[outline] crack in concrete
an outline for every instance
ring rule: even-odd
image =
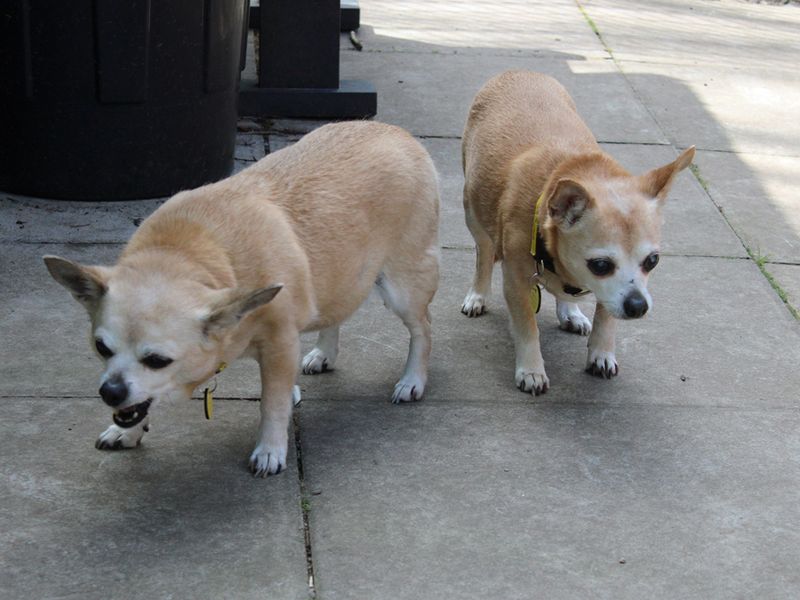
[[[0,245],[12,244],[15,245],[35,245],[50,246],[54,245],[65,246],[83,247],[112,245],[123,246],[128,242],[124,241],[102,241],[84,242],[65,240],[62,241],[50,239],[46,240],[32,240],[20,239],[18,240],[13,239],[9,240],[0,240]]]
[[[299,420],[296,415],[293,415],[292,422],[295,446],[299,487],[301,500],[300,500],[305,548],[307,575],[309,598],[313,600],[317,598],[317,594],[314,567],[312,548],[312,542],[309,515],[311,509],[310,498],[305,484],[303,456]]]
[[[661,252],[661,256],[685,258],[702,258],[728,260],[734,260],[749,261],[754,260],[749,256],[714,255],[712,254],[690,253],[681,253]],[[474,252],[474,246],[464,245],[454,245],[443,245],[439,248],[446,251],[469,252]],[[767,260],[764,264],[775,264],[793,266],[800,266],[800,262],[794,262],[772,261]]]
[[[796,412],[800,411],[800,406],[782,402],[794,402],[795,399],[779,399],[778,403],[755,406],[748,404],[712,404],[684,403],[671,400],[653,403],[630,401],[609,402],[534,399],[520,392],[520,400],[506,401],[501,405],[491,398],[441,397],[427,403],[426,406],[441,406],[449,409],[456,405],[486,406],[491,408],[514,407],[523,406],[555,408],[600,407],[613,409],[620,408],[634,408],[647,409],[658,408],[723,410],[744,412],[787,411]],[[306,540],[307,546],[306,550],[309,572],[312,576],[314,572],[311,549],[310,526],[308,522],[308,514],[310,510],[309,494],[305,485],[298,420],[293,416],[293,427],[300,482],[304,532],[308,534]],[[85,396],[46,396],[0,395],[0,400],[94,400]],[[375,395],[349,395],[348,402],[355,403],[375,404]],[[311,404],[330,403],[340,403],[341,399],[320,396],[303,400]],[[225,397],[215,397],[215,401],[259,401],[259,398]]]
[[[458,135],[447,135],[441,134],[443,135],[432,134],[430,135],[418,134],[414,136],[420,139],[432,139],[455,140],[460,140],[463,138]]]
[[[266,133],[262,135],[263,143],[264,157],[268,156],[271,152],[271,150],[269,138],[270,133]]]
[[[719,154],[741,155],[752,156],[768,157],[787,158],[800,158],[800,155],[796,154],[789,154],[742,150],[722,149],[702,147],[696,146],[696,151]],[[682,150],[687,147],[676,146],[677,149]]]
[[[531,58],[537,59],[544,58],[558,59],[563,54],[555,50],[543,50],[539,51],[527,49],[514,49],[504,50],[496,47],[490,52],[484,52],[482,48],[477,46],[463,46],[466,50],[461,52],[457,49],[445,50],[416,50],[408,48],[393,47],[389,48],[365,48],[360,51],[349,48],[341,49],[339,51],[366,54],[399,54],[420,56],[425,55],[441,56],[494,57],[505,57],[526,59]],[[592,60],[609,60],[597,57]]]

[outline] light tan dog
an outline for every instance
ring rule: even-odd
[[[466,223],[475,240],[477,254],[475,280],[464,301],[461,312],[472,317],[485,312],[494,261],[502,261],[504,291],[516,347],[516,384],[521,390],[539,395],[550,387],[541,352],[536,317],[541,285],[557,297],[557,316],[562,329],[589,335],[587,372],[608,378],[619,373],[615,353],[616,319],[643,317],[653,302],[646,288],[649,272],[658,264],[662,206],[675,175],[691,163],[695,147],[687,149],[674,162],[639,176],[633,176],[601,150],[565,89],[551,77],[531,72],[511,71],[492,78],[478,93],[472,105],[463,137],[464,199]],[[597,302],[592,325],[575,303],[576,297],[593,291]]]
[[[151,402],[186,398],[224,365],[245,354],[259,361],[262,381],[260,434],[249,464],[254,475],[279,473],[286,466],[287,432],[299,368],[300,332],[320,330],[317,346],[301,361],[304,373],[318,373],[333,366],[337,356],[339,325],[353,313],[376,286],[386,305],[402,319],[411,335],[407,364],[392,397],[394,403],[419,399],[424,393],[431,342],[429,306],[438,286],[438,182],[432,160],[420,144],[400,128],[373,122],[351,122],[324,126],[290,147],[272,154],[242,172],[225,180],[175,195],[142,223],[114,267],[82,266],[52,255],[44,258],[50,273],[86,307],[91,318],[93,343],[106,362],[99,393],[114,410],[114,423],[98,438],[97,448],[134,447],[147,429]]]

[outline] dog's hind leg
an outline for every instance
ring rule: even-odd
[[[582,312],[577,304],[556,299],[556,311],[559,322],[559,326],[562,330],[579,334],[585,336],[590,334],[592,330],[592,326],[590,321]]]
[[[461,312],[469,317],[476,317],[486,313],[486,303],[491,291],[491,282],[495,256],[494,245],[490,236],[478,222],[465,201],[465,218],[467,226],[475,241],[476,247],[476,265],[473,283],[462,304]]]
[[[377,288],[386,306],[400,317],[410,334],[409,350],[403,375],[395,387],[392,397],[392,402],[397,403],[422,399],[427,379],[428,364],[431,348],[431,323],[429,307],[438,286],[438,248],[431,247],[422,257],[416,257],[402,265],[388,265],[376,283]]]
[[[316,345],[302,360],[302,372],[305,374],[317,374],[333,368],[338,354],[339,330],[339,325],[320,330]]]

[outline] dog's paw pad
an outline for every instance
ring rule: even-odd
[[[610,379],[618,374],[619,368],[614,354],[609,352],[595,351],[590,350],[586,368],[586,372],[594,376]]]
[[[95,443],[95,447],[100,450],[113,450],[134,448],[138,447],[145,432],[149,430],[149,426],[145,421],[130,428],[122,428],[114,424],[107,428],[98,438]]]
[[[462,305],[461,310],[462,313],[469,317],[477,317],[483,314],[487,311],[486,302],[484,296],[473,291],[470,291],[465,298]]]
[[[421,399],[424,393],[425,383],[421,378],[413,377],[403,377],[396,385],[392,397],[392,403],[397,404],[403,402],[409,402]]]
[[[252,474],[257,477],[265,477],[269,475],[277,474],[286,469],[286,462],[287,450],[286,446],[282,447],[267,446],[263,444],[259,444],[252,453],[249,460],[249,467]]]
[[[519,369],[515,375],[515,382],[517,386],[521,391],[538,396],[547,392],[549,388],[549,379],[544,372],[538,372]]]
[[[305,374],[320,374],[332,368],[327,356],[318,348],[313,348],[303,359],[301,364],[302,372]]]

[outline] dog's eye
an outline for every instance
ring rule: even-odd
[[[587,267],[595,276],[603,276],[610,275],[615,269],[614,263],[608,259],[601,258],[597,259],[591,259],[587,261]]]
[[[164,368],[173,362],[173,359],[165,357],[155,354],[149,354],[141,359],[142,364],[151,369],[157,370]]]
[[[114,353],[111,351],[101,339],[97,338],[95,341],[95,346],[97,351],[102,357],[107,359],[113,356]]]
[[[642,264],[642,269],[646,272],[650,272],[658,264],[659,260],[659,254],[655,252],[645,258]]]

